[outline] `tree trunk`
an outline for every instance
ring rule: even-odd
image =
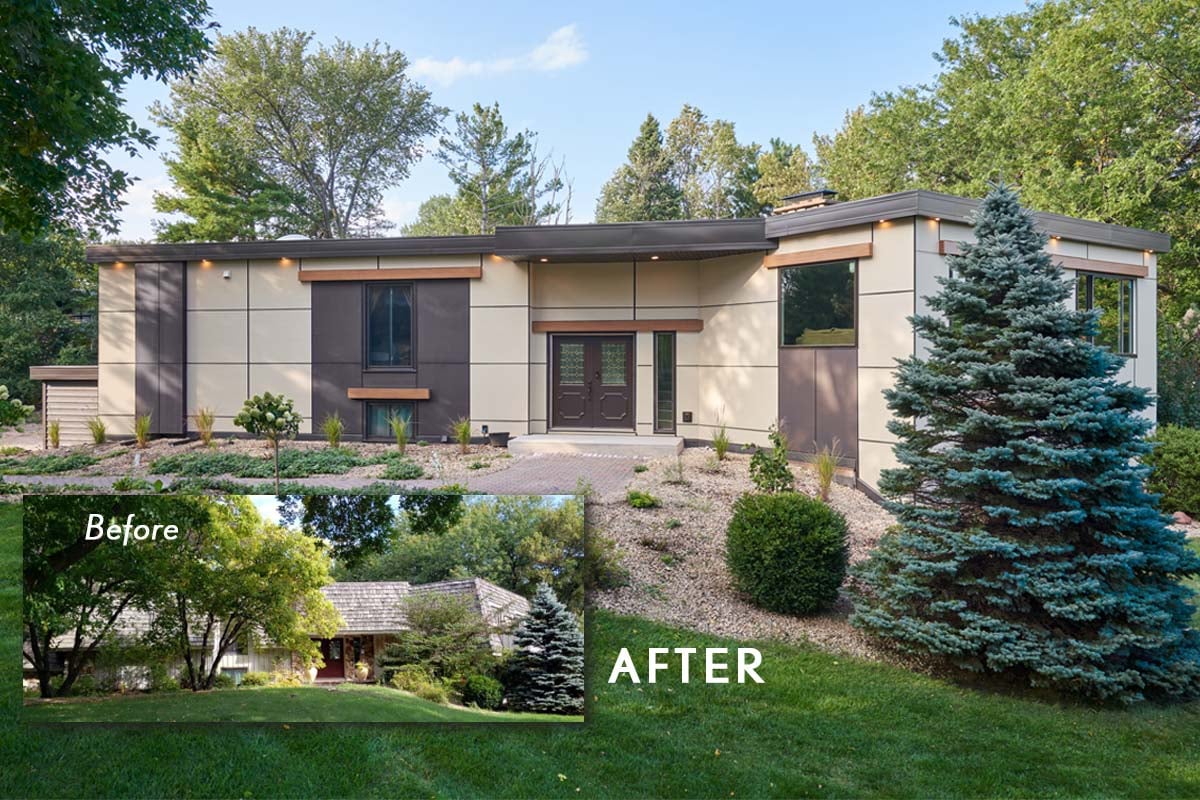
[[[280,485],[279,454],[279,449],[278,438],[273,438],[274,460],[275,484],[276,495],[279,495]]]

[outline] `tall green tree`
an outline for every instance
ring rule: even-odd
[[[167,242],[215,241],[247,241],[273,238],[307,228],[305,196],[272,177],[244,142],[226,133],[215,110],[198,108],[179,119],[174,126],[177,154],[163,159],[175,190],[155,193],[154,208],[160,213],[178,215],[176,219],[154,221],[157,240]]]
[[[585,696],[584,663],[584,638],[576,616],[561,603],[548,585],[542,584],[536,591],[529,614],[518,627],[514,637],[515,654],[509,668],[508,695],[514,710],[546,713],[579,714],[583,712]]]
[[[903,88],[874,96],[866,106],[849,113],[839,132],[815,138],[822,181],[849,199],[912,188],[926,188],[974,196],[985,194],[990,180],[1001,179],[1021,185],[1025,202],[1035,209],[1163,231],[1173,235],[1173,249],[1159,260],[1163,311],[1174,320],[1200,301],[1200,50],[1200,7],[1190,0],[1050,0],[1016,13],[958,18],[959,36],[945,41],[938,56],[941,71],[929,85]]]
[[[112,149],[133,153],[153,145],[156,137],[135,123],[122,106],[121,92],[130,78],[139,77],[165,81],[187,75],[210,50],[206,32],[210,8],[204,0],[63,0],[52,2],[38,1],[0,4],[0,116],[6,128],[0,144],[0,231],[29,237],[46,234],[50,228],[115,232],[123,194],[134,178],[110,165],[104,155]]]
[[[432,103],[428,90],[409,79],[407,57],[378,42],[359,48],[340,40],[313,48],[312,34],[284,28],[266,34],[252,29],[218,38],[214,57],[191,78],[172,83],[170,104],[154,106],[155,118],[182,142],[174,194],[185,213],[200,212],[194,223],[210,226],[202,197],[229,195],[223,170],[194,169],[187,152],[189,137],[204,132],[204,146],[214,148],[238,168],[247,166],[243,159],[251,153],[258,167],[241,178],[251,184],[250,197],[263,205],[262,217],[254,216],[250,203],[234,202],[243,218],[236,229],[268,231],[281,220],[301,226],[298,232],[318,239],[380,234],[389,227],[382,210],[382,193],[407,177],[412,164],[422,156],[424,139],[436,132],[445,110]],[[260,190],[278,193],[279,205],[259,196]]]
[[[1069,308],[1070,287],[1014,193],[1002,186],[985,197],[975,225],[975,243],[949,259],[951,273],[928,303],[935,314],[911,318],[917,333],[930,342],[929,356],[901,360],[894,389],[886,391],[899,468],[884,471],[880,485],[900,526],[886,535],[859,574],[860,595],[852,622],[908,651],[1031,686],[1103,700],[1182,699],[1200,696],[1200,633],[1190,628],[1192,593],[1180,580],[1200,570],[1200,559],[1184,546],[1183,534],[1167,527],[1154,497],[1145,492],[1148,419],[1140,414],[1150,403],[1148,391],[1114,379],[1124,359],[1093,343],[1099,314]]]
[[[652,114],[648,114],[629,149],[626,163],[620,166],[602,188],[595,215],[597,223],[680,219],[682,215],[682,194],[672,179],[670,159],[665,149],[663,135],[658,121]]]
[[[743,145],[738,142],[733,123],[722,120],[709,120],[698,108],[685,104],[678,115],[668,126],[666,141],[673,179],[681,194],[683,219],[744,217],[757,214],[759,210],[751,188],[757,178],[756,163],[760,149],[757,144]]]
[[[29,366],[43,364],[91,364],[96,360],[96,270],[86,263],[83,244],[73,235],[65,233],[27,241],[15,234],[0,235],[0,385],[6,385],[12,394],[30,404],[40,402],[40,384],[29,379]]]
[[[759,155],[756,163],[757,175],[751,189],[755,201],[763,208],[776,206],[785,197],[811,190],[816,187],[815,166],[802,148],[773,137],[769,143],[769,148]]]

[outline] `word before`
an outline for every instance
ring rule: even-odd
[[[151,525],[134,523],[134,514],[129,514],[124,523],[113,521],[106,527],[103,514],[89,514],[84,538],[89,541],[95,541],[104,538],[115,542],[120,541],[124,547],[132,541],[155,541],[159,539],[173,541],[178,538],[179,530],[178,526],[173,524],[157,524]]]
[[[670,661],[664,661],[659,658],[671,654],[678,656],[679,682],[689,684],[691,657],[698,652],[697,648],[680,647],[674,648],[648,648],[647,682],[653,684],[657,682],[657,673],[671,669]],[[730,675],[722,674],[730,669],[730,665],[723,657],[729,653],[729,648],[708,648],[704,651],[705,683],[712,684],[730,683]],[[747,677],[759,684],[764,682],[755,670],[763,663],[761,653],[755,648],[738,648],[736,652],[737,684],[745,683]],[[640,676],[627,648],[622,647],[607,683],[616,683],[622,675],[627,675],[631,683],[640,683]]]

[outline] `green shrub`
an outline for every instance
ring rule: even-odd
[[[386,674],[386,682],[394,688],[415,693],[418,687],[432,683],[433,677],[429,670],[418,664],[407,664],[396,667],[382,666],[382,674]]]
[[[386,480],[409,480],[422,478],[425,472],[420,465],[396,451],[391,451],[376,458],[374,463],[382,463],[386,465],[385,469],[381,477]]]
[[[105,444],[107,437],[107,431],[106,424],[98,417],[93,417],[87,421],[87,426],[92,437],[93,443],[97,445]]]
[[[153,664],[149,667],[148,684],[149,691],[154,692],[170,692],[179,691],[181,687],[179,680],[170,673],[165,663],[158,662]]]
[[[150,438],[152,426],[152,415],[148,413],[135,416],[135,430],[134,430],[136,442],[139,449],[144,449],[148,446]]]
[[[11,397],[7,386],[0,385],[0,430],[10,426],[18,428],[30,418],[34,411],[34,407],[23,403],[20,399]]]
[[[344,431],[344,423],[337,411],[326,416],[322,424],[322,430],[329,446],[335,449],[340,448],[342,438]]]
[[[422,684],[415,689],[413,693],[418,697],[424,700],[442,705],[447,705],[450,701],[450,693],[446,686],[439,682]]]
[[[71,696],[85,697],[101,695],[107,693],[93,674],[87,673],[78,676],[71,686],[70,691]]]
[[[152,483],[146,479],[128,476],[122,476],[114,481],[112,489],[117,492],[151,492],[161,489],[161,482]]]
[[[1162,495],[1160,506],[1167,513],[1182,511],[1193,517],[1200,517],[1200,429],[1166,425],[1159,428],[1150,440],[1156,444],[1151,454],[1146,457],[1146,463],[1152,468],[1147,483],[1148,490]]]
[[[642,509],[655,508],[660,506],[660,500],[648,492],[637,490],[629,490],[627,494],[627,501],[628,505],[634,508]]]
[[[636,473],[641,473],[645,472],[650,468],[645,464],[635,464],[632,470]]]
[[[745,494],[737,500],[727,532],[727,562],[737,587],[758,606],[777,612],[800,614],[813,613],[829,607],[837,598],[848,564],[847,525],[842,515],[818,500],[793,492],[784,492],[775,495]]]
[[[76,452],[74,453],[38,455],[21,458],[0,458],[0,475],[35,475],[54,474],[83,469],[97,463],[97,459],[88,453]]]
[[[208,407],[201,407],[197,411],[193,418],[201,441],[206,447],[211,447],[213,439],[213,430],[215,423],[215,414],[214,410]]]
[[[266,686],[271,683],[271,677],[268,673],[259,671],[248,671],[242,676],[241,686],[246,687],[257,687]]]
[[[788,443],[787,436],[780,426],[772,425],[768,435],[773,447],[769,450],[754,446],[749,467],[751,480],[760,491],[768,494],[793,490],[795,480],[790,468],[787,455]]]
[[[236,687],[236,681],[231,675],[221,672],[216,675],[214,679],[212,689],[230,689]]]
[[[278,670],[271,673],[270,678],[270,685],[274,686],[291,687],[297,687],[305,684],[299,675],[294,672],[285,670]]]
[[[193,451],[164,456],[155,460],[150,471],[159,474],[173,474],[189,477],[228,475],[243,478],[270,478],[273,474],[272,461],[244,453]],[[280,473],[283,477],[294,478],[320,474],[344,474],[355,467],[370,463],[349,450],[343,449],[305,450],[293,448],[280,451],[279,456]]]
[[[464,704],[473,704],[483,709],[494,710],[499,709],[503,700],[503,687],[499,680],[487,675],[473,674],[466,678],[462,686],[462,696]]]
[[[47,425],[47,437],[50,448],[54,449],[58,449],[60,445],[60,440],[61,424],[59,420],[50,420]]]

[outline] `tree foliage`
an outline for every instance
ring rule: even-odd
[[[1024,202],[1038,210],[1169,232],[1174,246],[1160,261],[1160,283],[1168,316],[1175,319],[1200,299],[1200,103],[1200,7],[1189,0],[1050,0],[1013,14],[957,18],[960,35],[944,42],[938,57],[942,72],[927,86],[906,87],[874,96],[866,105],[848,113],[840,131],[815,139],[822,180],[848,200],[919,187],[972,196],[985,195],[990,180],[1001,179],[1021,185]]]
[[[420,665],[434,678],[453,678],[487,671],[494,660],[489,637],[494,631],[466,598],[435,593],[415,594],[404,601],[404,611],[407,628],[396,636],[396,640],[385,647],[377,660],[385,677],[397,667],[404,665]]]
[[[1200,560],[1184,546],[1182,535],[1170,529],[1145,489],[1148,419],[1139,413],[1151,403],[1147,390],[1114,379],[1124,359],[1091,342],[1099,315],[1067,307],[1070,286],[1044,249],[1046,241],[1010,190],[999,187],[984,199],[975,226],[976,243],[948,259],[951,273],[928,303],[935,314],[911,318],[918,335],[929,341],[929,355],[900,361],[895,387],[886,391],[899,468],[884,471],[880,485],[899,521],[859,572],[862,592],[852,622],[908,650],[1025,684],[1098,699],[1186,698],[1200,695],[1200,633],[1187,627],[1193,610],[1181,578],[1200,570]]]
[[[58,2],[13,2],[0,5],[0,117],[6,124],[0,154],[0,231],[30,237],[47,234],[51,228],[116,231],[121,194],[134,182],[127,173],[113,168],[105,159],[105,151],[120,150],[131,153],[154,144],[152,133],[138,126],[122,107],[121,91],[131,77],[164,81],[188,74],[210,49],[205,30],[210,7],[204,0],[62,0]]]
[[[424,139],[435,132],[445,111],[431,102],[428,90],[408,78],[406,56],[377,42],[360,49],[340,40],[312,48],[312,34],[284,28],[266,34],[252,28],[217,39],[214,57],[191,78],[172,83],[170,103],[153,108],[157,120],[176,135],[181,153],[170,165],[176,191],[160,201],[165,207],[191,214],[196,235],[220,223],[246,234],[268,235],[281,225],[300,225],[296,232],[318,239],[377,234],[387,228],[382,209],[382,193],[407,177],[412,164],[422,155]],[[237,211],[233,220],[214,217],[222,209]],[[174,228],[168,235],[190,235],[187,228]]]
[[[602,187],[596,210],[596,222],[614,222],[650,220],[669,220],[682,218],[682,194],[671,175],[671,161],[665,148],[663,135],[658,120],[649,113],[641,126],[638,136],[630,146],[626,161]]]
[[[538,587],[528,616],[521,622],[514,636],[515,653],[509,666],[509,699],[514,710],[549,713],[578,714],[583,712],[585,687],[584,678],[584,638],[576,616],[561,603],[547,584]]]

